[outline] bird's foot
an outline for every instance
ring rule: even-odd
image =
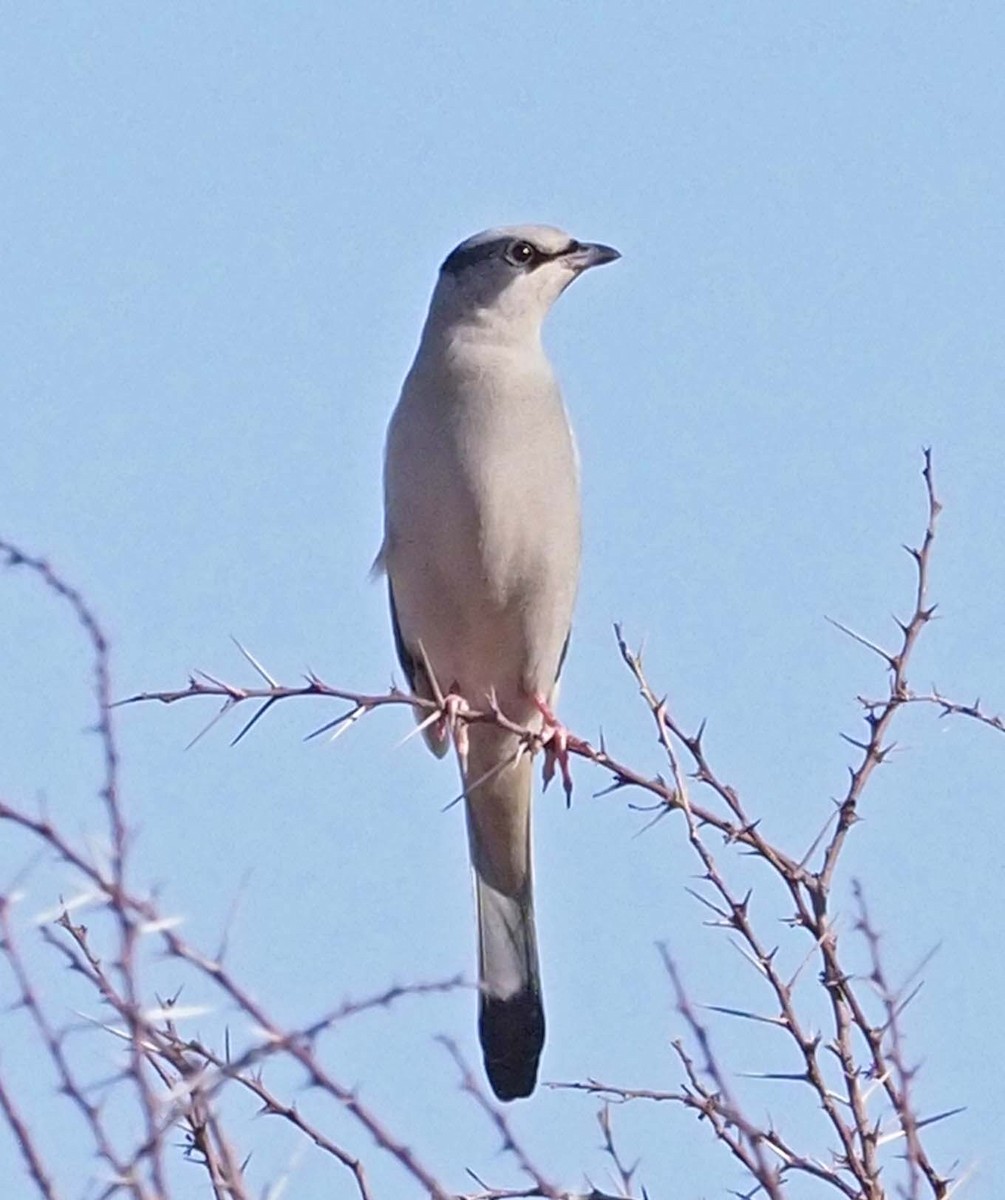
[[[543,783],[545,790],[556,773],[556,765],[560,772],[567,805],[571,805],[573,786],[570,763],[570,746],[578,745],[578,740],[573,737],[568,730],[557,718],[544,698],[539,695],[534,695],[534,703],[544,720],[544,727],[541,734],[541,741],[545,754],[543,768]]]
[[[470,711],[470,706],[464,697],[454,691],[443,695],[437,730],[442,738],[450,737],[454,745],[462,773],[466,776],[468,762],[469,746],[468,723],[463,717]]]

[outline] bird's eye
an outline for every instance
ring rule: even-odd
[[[515,241],[507,248],[506,257],[510,263],[517,266],[524,266],[533,262],[537,256],[537,252],[533,245],[525,241]]]

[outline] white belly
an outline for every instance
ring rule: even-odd
[[[453,394],[430,394],[421,376],[410,376],[389,432],[386,475],[387,525],[384,560],[390,577],[403,639],[412,650],[422,647],[443,691],[456,689],[477,707],[493,692],[506,714],[523,721],[532,710],[530,697],[551,695],[571,620],[578,578],[580,534],[577,460],[571,432],[554,380],[546,369],[522,378],[507,370],[496,378],[460,376]]]

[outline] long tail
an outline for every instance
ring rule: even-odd
[[[487,1076],[498,1099],[507,1100],[528,1096],[534,1090],[545,1031],[532,895],[531,826],[532,765],[528,754],[517,763],[509,762],[517,743],[497,729],[472,726],[466,783],[466,805],[470,852],[475,875],[479,945],[479,979],[480,989],[479,1032]]]

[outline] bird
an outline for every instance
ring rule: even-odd
[[[487,229],[460,243],[442,263],[416,353],[388,427],[384,459],[384,538],[374,569],[386,573],[396,653],[414,695],[439,703],[439,721],[418,712],[428,746],[441,758],[454,738],[460,763],[478,923],[479,1035],[487,1078],[497,1098],[506,1101],[529,1096],[535,1088],[545,1029],[533,903],[531,828],[532,770],[518,736],[490,722],[464,723],[458,714],[492,705],[510,720],[562,748],[564,731],[554,715],[559,676],[567,652],[579,575],[581,532],[578,453],[558,384],[542,343],[542,323],[556,299],[585,271],[621,257],[611,246],[578,241],[548,224]]]

